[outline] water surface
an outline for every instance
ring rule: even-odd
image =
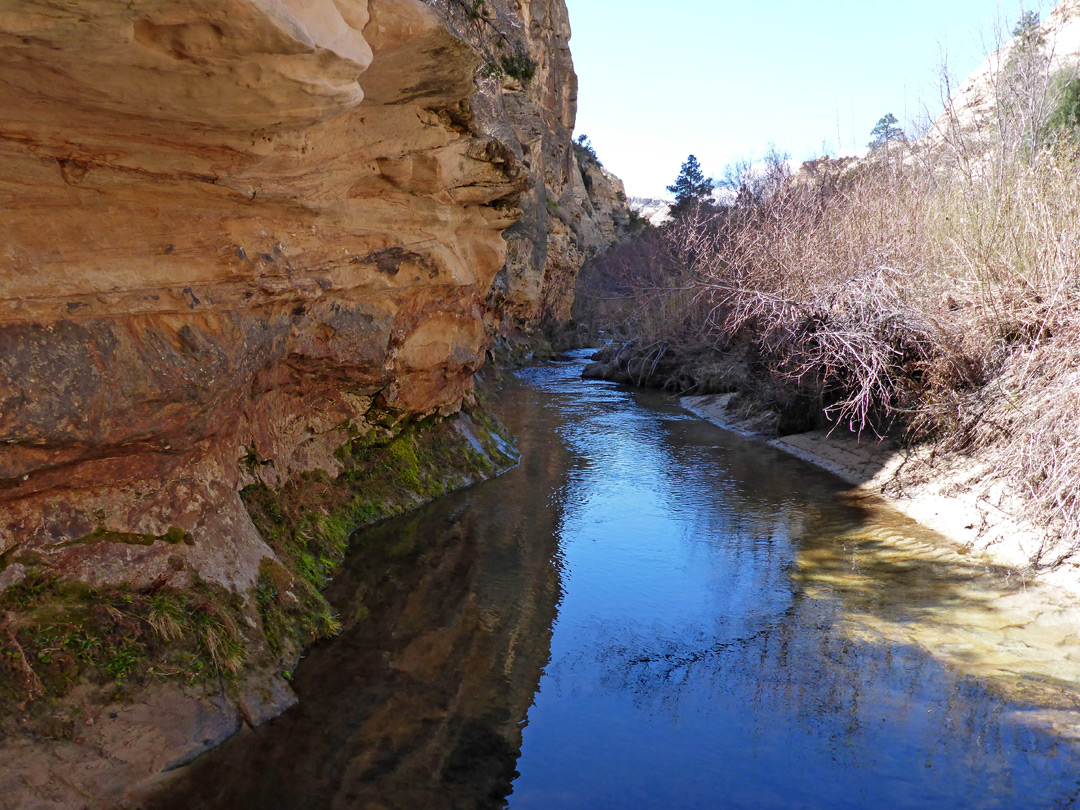
[[[238,737],[188,768],[158,800],[157,807],[410,808],[1061,808],[1079,805],[1080,609],[1072,600],[963,554],[928,531],[871,501],[853,498],[842,482],[800,461],[692,418],[662,395],[579,379],[581,361],[524,369],[498,406],[518,438],[524,461],[512,472],[362,534],[330,595],[346,626],[340,637],[313,649],[295,674],[300,705],[265,727]]]

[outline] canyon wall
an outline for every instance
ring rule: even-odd
[[[919,143],[933,150],[947,145],[968,153],[983,151],[1003,142],[1007,146],[1030,137],[1033,129],[1037,142],[1053,113],[1061,88],[1080,75],[1080,0],[1061,0],[1045,19],[1025,31],[1022,20],[1015,25],[1011,39],[1001,30],[996,50],[954,89],[948,86],[942,88],[948,95],[944,110]]]
[[[570,24],[564,0],[488,0],[485,4],[495,25],[522,44],[537,68],[534,76],[526,83],[501,74],[483,79],[473,108],[484,129],[509,146],[529,177],[529,183],[519,202],[524,216],[504,234],[508,244],[508,260],[493,284],[490,309],[498,333],[531,332],[543,322],[569,320],[576,276],[585,261],[623,237],[629,225],[629,209],[622,181],[603,168],[593,153],[572,141],[577,111],[577,80],[570,53]]]
[[[563,0],[538,0],[509,8],[539,66],[527,87],[492,78],[477,92],[477,51],[448,29],[440,11],[416,0],[151,0],[128,4],[91,0],[72,6],[0,2],[0,279],[0,589],[39,564],[72,580],[160,582],[188,571],[241,592],[250,586],[267,550],[237,494],[248,483],[277,486],[300,473],[341,468],[333,453],[347,441],[401,415],[449,414],[461,407],[497,328],[535,326],[543,316],[566,317],[575,272],[585,254],[615,239],[616,195],[598,181],[593,204],[570,143],[576,96]]]

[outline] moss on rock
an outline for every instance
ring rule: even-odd
[[[69,705],[66,696],[79,684],[97,688],[110,701],[133,693],[155,681],[173,681],[186,684],[232,682],[248,660],[249,650],[263,643],[245,618],[251,612],[240,595],[201,581],[193,581],[185,591],[169,586],[137,590],[123,584],[99,588],[64,581],[32,569],[24,579],[0,593],[0,734],[23,730],[63,739],[69,738],[82,709],[77,701]]]
[[[341,623],[322,591],[343,562],[353,531],[399,514],[451,491],[502,472],[517,461],[499,423],[478,409],[448,418],[432,417],[416,421],[386,418],[365,433],[356,433],[336,453],[344,469],[335,478],[321,471],[301,475],[275,491],[256,483],[240,493],[252,519],[277,558],[264,557],[253,590],[243,595],[205,582],[189,571],[187,587],[177,587],[172,576],[139,588],[129,584],[95,587],[58,578],[46,559],[24,554],[14,561],[11,553],[0,556],[0,568],[17,560],[26,568],[21,580],[0,592],[0,734],[24,731],[70,739],[79,709],[67,695],[78,685],[97,689],[108,703],[164,679],[186,684],[212,681],[218,688],[234,684],[242,671],[289,671],[305,644],[337,634]],[[190,543],[190,536],[173,526],[163,535],[120,533],[101,527],[67,545]],[[176,556],[173,569],[183,571],[183,562]]]
[[[459,488],[495,475],[515,464],[517,459],[501,425],[479,406],[449,418],[432,417],[417,421],[383,420],[381,425],[350,439],[336,454],[344,469],[335,479],[319,472],[302,475],[275,491],[260,483],[247,487],[240,493],[257,528],[273,549],[278,560],[264,559],[255,589],[255,599],[269,647],[286,669],[304,644],[336,634],[341,623],[321,592],[343,561],[352,532],[398,514]]]

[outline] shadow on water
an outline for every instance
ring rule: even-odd
[[[661,395],[579,380],[580,363],[527,368],[500,405],[524,455],[520,466],[503,477],[361,534],[330,594],[346,625],[341,636],[312,650],[295,675],[300,705],[256,732],[241,735],[184,770],[149,807],[264,808],[611,808],[1070,807],[1080,786],[1077,724],[1080,606],[1026,586],[1016,575],[965,556],[926,530],[870,500],[855,499],[841,482],[799,461],[688,416]]]
[[[524,720],[548,656],[551,631],[560,594],[557,542],[561,501],[552,494],[563,490],[571,461],[562,445],[543,434],[542,402],[520,397],[513,408],[517,419],[538,429],[518,437],[523,462],[498,480],[479,485],[357,535],[345,565],[327,593],[345,625],[340,636],[309,651],[292,681],[301,703],[259,730],[244,733],[187,767],[146,808],[503,808],[514,775]]]

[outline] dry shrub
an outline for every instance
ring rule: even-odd
[[[1059,324],[1055,335],[1014,353],[991,383],[966,400],[962,410],[970,416],[965,431],[946,441],[991,454],[996,461],[996,474],[1018,489],[1025,506],[1025,516],[1045,530],[1043,543],[1034,554],[1033,564],[1056,566],[1080,550],[1080,296],[1074,295],[1071,307],[1071,324]]]
[[[449,29],[458,36],[471,44],[483,61],[480,70],[480,78],[498,81],[505,75],[528,84],[534,76],[538,65],[529,52],[527,38],[513,7],[502,0],[424,0],[428,5],[439,11]]]
[[[921,369],[935,360],[941,327],[923,297],[934,293],[910,281],[926,264],[912,250],[919,233],[917,190],[892,173],[884,178],[875,173],[851,180],[845,190],[822,194],[822,189],[791,182],[758,204],[730,212],[710,228],[680,226],[671,234],[694,267],[698,283],[710,303],[707,327],[713,335],[752,344],[772,374],[820,404],[826,415],[860,430],[868,426],[880,430],[891,413],[909,408],[920,387]]]
[[[587,263],[578,276],[574,307],[575,318],[614,334],[628,337],[642,343],[677,350],[700,342],[700,327],[705,310],[689,269],[672,255],[669,242],[655,229],[649,229],[633,239],[619,244]]]
[[[1032,563],[1056,564],[1080,549],[1080,129],[1080,79],[1072,72],[1052,72],[1041,29],[1028,27],[1002,55],[990,77],[995,105],[992,120],[973,129],[951,102],[925,142],[882,149],[861,163],[816,161],[811,173],[792,177],[780,159],[749,183],[740,171],[735,205],[719,208],[703,207],[654,234],[615,249],[581,276],[579,313],[635,338],[646,359],[668,352],[690,356],[706,348],[739,359],[751,387],[777,405],[813,408],[830,423],[913,441],[931,441],[952,452],[971,452],[993,462],[997,476],[1022,491],[1026,517],[1046,527],[1048,539]]]
[[[673,252],[686,266],[707,313],[699,325],[699,339],[716,345],[751,344],[774,380],[819,407],[829,422],[917,439],[936,439],[956,449],[988,449],[1000,452],[1000,474],[1024,485],[1031,516],[1065,534],[1068,553],[1080,546],[1080,377],[1077,367],[1080,337],[1080,152],[1064,138],[1033,160],[988,151],[971,172],[946,171],[940,156],[908,151],[903,159],[869,161],[848,175],[807,183],[792,178],[766,197],[719,212],[710,222],[681,222],[667,230]]]

